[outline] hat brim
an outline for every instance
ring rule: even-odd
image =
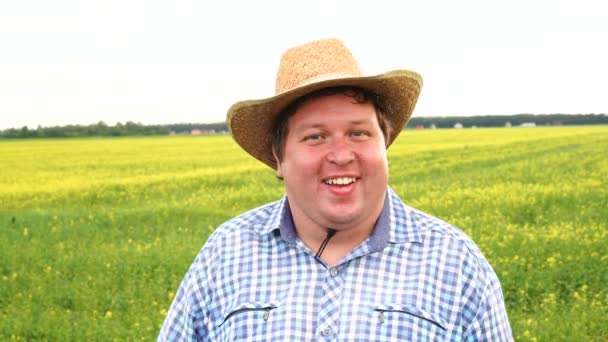
[[[422,77],[415,72],[407,70],[397,70],[374,76],[337,78],[304,85],[275,96],[263,99],[240,101],[231,106],[227,114],[227,125],[235,141],[246,151],[254,157],[274,169],[278,168],[272,152],[272,132],[275,120],[281,111],[298,98],[320,89],[338,86],[351,86],[363,88],[381,96],[388,105],[390,109],[385,119],[390,123],[392,131],[387,143],[387,147],[395,140],[411,116],[418,98],[422,85]]]

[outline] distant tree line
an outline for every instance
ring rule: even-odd
[[[465,127],[490,127],[519,126],[525,123],[533,123],[538,126],[581,125],[585,125],[608,124],[608,116],[605,114],[581,114],[577,115],[563,114],[550,114],[546,115],[524,114],[519,114],[515,115],[497,115],[475,116],[466,116],[457,117],[453,116],[437,117],[413,117],[408,123],[406,128],[414,128],[422,126],[429,129],[433,124],[437,128],[452,128],[458,123]]]
[[[156,125],[146,125],[129,121],[111,126],[101,121],[95,124],[85,125],[74,125],[30,128],[26,126],[19,128],[0,130],[0,138],[53,138],[107,136],[141,136],[178,134],[206,133],[219,133],[228,131],[225,122],[215,123],[188,123]],[[518,126],[527,123],[534,123],[538,126],[555,125],[583,125],[608,124],[608,116],[604,114],[582,114],[578,115],[560,114],[539,115],[529,114],[512,115],[463,116],[459,117],[448,116],[442,117],[413,117],[408,123],[406,128],[429,128],[433,126],[437,128],[453,128],[456,124],[460,124],[464,127],[503,127],[507,125]]]
[[[203,132],[221,132],[227,130],[225,123],[214,123],[202,124],[188,123],[157,125],[146,125],[129,121],[123,124],[109,125],[102,121],[89,125],[74,125],[30,128],[26,126],[17,129],[13,128],[0,131],[0,138],[53,138],[76,137],[111,136],[142,136],[180,134],[191,134],[193,130],[199,130]]]

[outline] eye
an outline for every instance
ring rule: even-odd
[[[315,142],[319,142],[323,139],[323,135],[321,134],[312,134],[305,136],[303,139],[304,142],[315,143]]]
[[[366,138],[370,136],[370,134],[366,131],[357,130],[352,132],[351,135],[356,138]]]

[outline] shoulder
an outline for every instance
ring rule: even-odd
[[[456,241],[468,248],[473,249],[472,252],[480,252],[473,241],[463,230],[439,218],[415,208],[410,207],[404,204],[405,209],[411,214],[418,226],[422,235],[429,238],[441,238]]]
[[[242,260],[243,253],[253,253],[256,246],[265,245],[270,235],[265,233],[270,231],[276,216],[280,209],[283,199],[255,208],[226,221],[214,230],[197,254],[187,273],[185,282],[182,286],[191,287],[190,291],[199,292],[203,290],[208,291],[216,280],[218,273],[222,266],[234,265],[236,260]]]
[[[247,211],[237,216],[232,218],[218,226],[214,232],[210,236],[206,244],[211,244],[219,240],[242,234],[249,235],[264,235],[268,233],[279,226],[281,212],[285,202],[285,197],[276,201],[262,205],[256,208]]]
[[[480,276],[495,274],[485,257],[475,242],[461,229],[439,218],[415,208],[409,206],[402,202],[393,191],[391,204],[393,213],[393,220],[395,224],[396,235],[409,236],[410,240],[424,250],[439,250],[441,255],[446,255],[452,259],[458,259],[464,269],[475,268],[477,272],[481,272]]]
[[[445,245],[452,245],[458,252],[462,253],[461,257],[463,262],[475,268],[484,275],[493,275],[494,271],[478,246],[469,235],[459,228],[434,216],[416,209],[410,208],[411,211],[416,218],[420,226],[422,235],[426,241],[435,241],[433,240],[443,241]]]

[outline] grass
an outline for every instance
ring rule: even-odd
[[[179,283],[210,232],[224,220],[281,196],[283,188],[270,169],[243,153],[229,137],[171,137],[0,141],[0,340],[154,340]],[[405,131],[389,149],[390,183],[405,202],[459,226],[475,240],[500,277],[515,338],[519,341],[608,340],[608,178],[608,126],[550,128]]]

